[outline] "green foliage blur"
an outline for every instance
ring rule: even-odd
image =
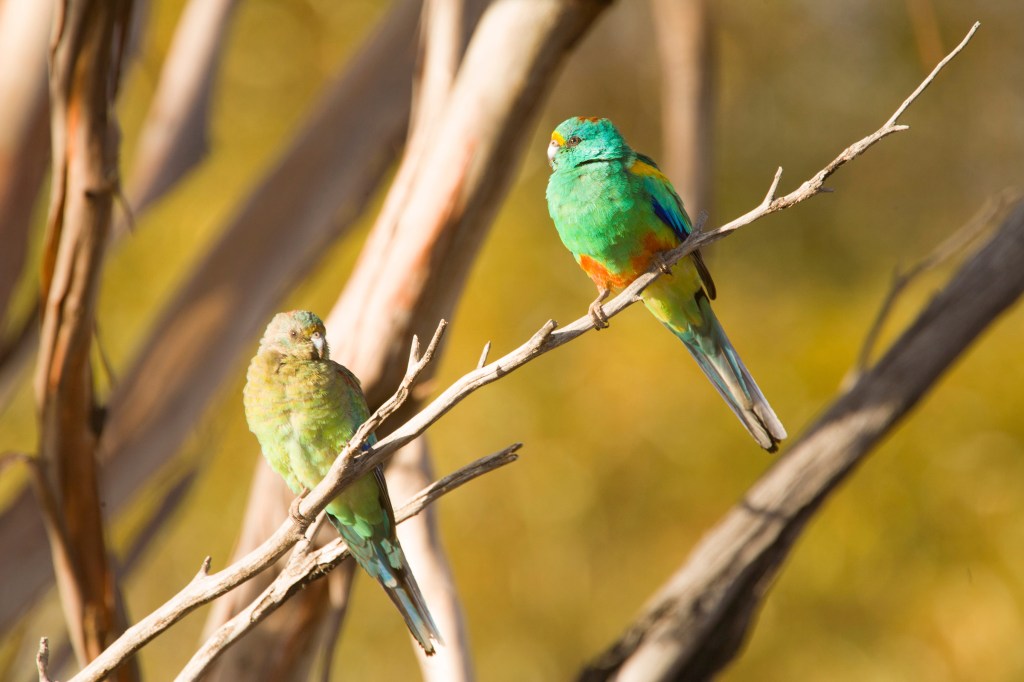
[[[974,41],[902,118],[912,129],[884,141],[829,180],[834,192],[759,222],[715,245],[706,256],[720,290],[715,309],[757,381],[794,438],[828,405],[854,360],[896,267],[918,261],[1005,187],[1024,187],[1024,4],[1013,1],[725,2],[715,4],[717,51],[713,205],[705,207],[714,227],[757,205],[778,165],[785,169],[780,190],[790,191],[849,144],[881,125],[935,64],[910,9],[931,13],[944,55],[978,18],[983,24]],[[678,342],[637,306],[613,320],[609,330],[587,335],[469,398],[429,432],[439,474],[519,440],[525,443],[522,461],[449,496],[439,503],[440,523],[468,619],[480,680],[565,680],[612,641],[703,535],[773,460],[754,444]],[[1024,362],[1024,312],[1018,307],[992,327],[812,522],[774,586],[746,648],[722,680],[1024,680]],[[161,306],[296,129],[316,95],[387,8],[374,1],[252,0],[241,4],[216,93],[212,156],[140,221],[135,233],[111,254],[103,284],[99,322],[115,368],[125,368]],[[660,147],[659,70],[648,3],[620,2],[609,10],[570,61],[540,119],[516,185],[497,220],[457,310],[435,391],[473,367],[485,342],[494,342],[493,358],[522,343],[549,317],[566,323],[584,314],[594,289],[560,244],[547,215],[545,145],[550,129],[570,114],[612,117],[635,147],[658,158]],[[259,450],[242,417],[240,394],[248,352],[175,466],[200,465],[200,478],[156,545],[126,583],[132,620],[160,605],[192,577],[207,553],[222,567],[230,555]],[[378,588],[360,579],[335,663],[346,679],[412,679],[417,668],[401,622]],[[120,104],[128,161],[182,2],[155,2]],[[372,214],[280,305],[327,312],[341,289]],[[206,612],[201,610],[147,647],[140,658],[149,679],[167,679],[195,648]],[[34,448],[32,394],[28,386],[0,418],[5,448]],[[900,301],[881,341],[887,345],[953,269],[949,266],[918,281]],[[159,484],[112,524],[115,543],[123,543],[159,497]],[[25,627],[28,640],[58,631],[59,611],[52,596]]]

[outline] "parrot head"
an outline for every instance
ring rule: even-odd
[[[547,153],[550,165],[554,171],[571,169],[587,163],[623,158],[631,151],[622,136],[611,121],[605,118],[589,117],[572,117],[559,124],[552,134]]]
[[[260,342],[260,351],[275,352],[287,357],[316,361],[329,359],[329,351],[326,339],[326,332],[324,324],[318,316],[309,311],[298,310],[276,314],[269,324]]]

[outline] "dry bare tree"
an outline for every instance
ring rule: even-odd
[[[330,653],[344,614],[351,573],[344,573],[345,546],[337,538],[318,547],[313,520],[338,490],[371,467],[394,457],[388,476],[397,501],[427,491],[407,506],[400,532],[449,645],[435,659],[420,658],[424,677],[439,680],[473,679],[472,656],[457,594],[427,503],[455,486],[513,460],[517,445],[469,465],[436,485],[424,431],[466,396],[594,328],[588,315],[560,329],[550,321],[522,346],[469,372],[427,404],[415,381],[429,377],[443,347],[436,320],[451,317],[481,243],[511,183],[541,105],[566,57],[609,3],[599,0],[398,1],[315,106],[298,135],[238,209],[222,233],[162,312],[106,406],[95,399],[92,359],[97,287],[119,197],[118,132],[113,110],[131,19],[130,1],[65,4],[54,19],[50,88],[53,188],[43,266],[37,387],[41,432],[38,456],[25,458],[37,472],[35,494],[26,491],[0,516],[0,545],[23,548],[0,557],[5,582],[0,607],[0,630],[7,630],[56,577],[80,671],[73,680],[135,679],[132,655],[194,609],[217,598],[203,642],[178,679],[306,679],[316,642]],[[125,629],[116,568],[107,551],[103,526],[174,454],[269,315],[330,243],[347,232],[394,161],[404,139],[405,149],[385,204],[328,321],[336,357],[362,377],[370,404],[380,408],[339,457],[330,475],[296,506],[301,522],[287,516],[291,498],[265,466],[258,467],[233,563],[212,574],[209,559],[178,594]],[[1024,217],[1020,208],[881,361],[869,369],[724,521],[619,643],[583,673],[589,678],[653,679],[709,677],[733,656],[766,587],[806,520],[886,429],[904,414],[983,327],[1021,295]],[[236,3],[193,0],[183,16],[144,130],[128,196],[139,212],[186,175],[203,154],[213,76]],[[689,150],[669,161],[686,180],[685,193],[707,203],[708,186],[697,183],[706,168],[709,113],[707,5],[696,0],[681,8],[656,0],[663,29],[686,28],[694,49],[678,62],[665,37],[666,120],[689,120],[673,147]],[[819,194],[832,173],[890,134],[904,129],[898,119],[935,72],[880,129],[847,148],[833,162],[789,194],[778,196],[778,173],[761,205],[717,230],[696,234],[671,256],[674,261],[740,227]],[[38,148],[43,95],[29,87],[20,104],[19,138]],[[5,205],[15,180],[0,173],[0,207],[14,244],[27,233],[24,200]],[[610,317],[625,309],[659,273],[652,270],[605,307]],[[985,306],[970,306],[956,294],[964,282],[987,293]],[[166,505],[156,511],[138,541],[150,542],[166,514]],[[365,452],[359,446],[377,426],[382,439]],[[48,679],[48,652],[39,653],[39,679]],[[1,3],[0,36],[15,4]],[[0,279],[0,313],[13,285]],[[486,130],[466,135],[480,117],[491,123]],[[282,224],[291,230],[286,243],[277,237]],[[433,339],[421,354],[415,338]],[[182,490],[176,487],[166,500],[172,507]],[[32,172],[17,181],[39,184]]]

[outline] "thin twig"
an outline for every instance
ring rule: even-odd
[[[49,676],[47,669],[49,662],[49,649],[48,638],[41,637],[36,659],[37,667],[39,678],[39,682],[53,682]]]
[[[968,32],[958,45],[938,63],[931,72],[911,95],[903,102],[890,119],[886,122],[886,126],[892,126],[911,104],[931,83],[940,71],[957,55],[964,49],[975,33],[980,26],[980,22],[976,21]]]
[[[264,542],[230,566],[212,575],[208,574],[210,560],[208,556],[199,573],[186,587],[156,610],[128,629],[106,649],[85,666],[72,680],[100,680],[116,668],[129,656],[168,627],[198,607],[216,598],[269,567],[293,545],[304,537],[305,527],[301,519],[319,513],[338,492],[369,468],[365,463],[368,455],[376,455],[374,467],[383,457],[376,448],[367,452],[367,456],[353,457],[354,453],[364,447],[367,439],[385,419],[396,411],[409,395],[411,387],[433,357],[447,324],[442,319],[427,347],[420,356],[418,340],[414,336],[406,374],[394,394],[371,415],[356,431],[333,465],[328,475],[311,494],[300,499],[295,514],[284,523]]]
[[[690,235],[683,244],[664,255],[662,262],[669,267],[689,254],[739,228],[770,214],[783,210],[825,191],[824,181],[841,167],[859,156],[872,146],[889,135],[909,129],[909,126],[896,124],[898,119],[949,62],[955,56],[965,47],[980,26],[980,22],[975,22],[959,45],[943,59],[896,111],[879,129],[847,147],[828,164],[796,189],[782,197],[776,196],[782,173],[781,166],[776,172],[768,191],[760,204],[749,212],[712,231]],[[603,306],[606,315],[610,318],[635,302],[637,296],[661,274],[658,266],[653,266],[650,270],[636,279],[617,296]],[[592,323],[585,327],[593,327]]]
[[[376,409],[366,421],[361,424],[343,450],[337,457],[329,473],[317,487],[318,491],[322,489],[327,481],[341,478],[355,459],[355,453],[365,446],[367,440],[387,418],[394,414],[409,397],[411,390],[417,379],[433,358],[448,323],[443,318],[439,322],[432,338],[421,356],[418,336],[413,335],[406,373],[393,395]],[[298,511],[303,516],[323,508],[334,495],[311,496],[303,502],[307,508],[306,512],[302,511],[303,504],[299,505]],[[350,482],[356,477],[352,476],[344,480]]]
[[[199,679],[228,647],[270,614],[292,594],[309,583],[324,576],[348,556],[348,548],[340,538],[314,552],[297,549],[286,566],[270,586],[248,606],[218,628],[197,651],[176,678],[176,682],[186,682]],[[401,523],[422,511],[435,500],[479,476],[517,460],[521,444],[516,443],[500,451],[477,460],[430,485],[408,501],[395,515],[397,523]]]
[[[440,325],[423,357],[417,362],[410,358],[410,370],[418,369],[411,377],[408,371],[399,389],[356,433],[338,457],[323,480],[299,505],[304,516],[317,513],[345,487],[418,436],[471,393],[521,367],[538,356],[565,344],[593,328],[593,319],[587,314],[561,329],[550,319],[524,344],[502,357],[459,378],[420,412],[372,447],[364,448],[365,439],[401,404],[400,393],[405,392],[433,351],[444,325]],[[270,566],[300,538],[295,520],[289,519],[261,544],[236,562],[216,574],[200,575],[174,597],[130,628],[76,676],[71,682],[98,681],[128,656],[200,605],[207,603]],[[883,138],[906,127],[888,124],[843,150],[833,161],[797,189],[781,198],[775,196],[783,169],[778,170],[763,201],[751,211],[713,231],[694,235],[664,257],[663,262],[669,266],[698,248],[769,214],[788,208],[821,192],[825,179],[838,168],[855,158]],[[603,308],[610,318],[635,302],[636,298],[661,272],[655,267],[639,277]],[[917,97],[914,93],[899,109],[900,114]],[[974,26],[963,43],[969,40],[978,25]]]
[[[882,330],[898,298],[911,282],[924,273],[940,266],[956,254],[961,252],[988,230],[995,219],[1021,197],[1021,193],[1013,190],[1005,190],[985,204],[972,219],[958,229],[924,258],[906,270],[901,272],[898,268],[894,271],[891,285],[866,335],[854,366],[843,382],[843,386],[850,386],[869,366],[870,359]]]
[[[624,634],[581,672],[578,682],[603,682],[607,680],[713,680],[741,648],[769,588],[803,532],[828,499],[882,441],[934,387],[951,365],[1001,316],[1024,297],[1024,203],[1020,201],[991,238],[966,261],[887,350],[884,357],[860,377],[848,390],[841,391],[815,422],[791,444],[786,453],[744,494],[743,499],[706,533],[681,566],[651,598]]]
[[[481,368],[486,364],[488,356],[490,352],[492,344],[491,341],[487,341],[483,348],[477,364],[477,369]]]

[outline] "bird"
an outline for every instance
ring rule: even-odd
[[[699,251],[693,252],[668,269],[662,254],[680,245],[694,229],[679,195],[651,157],[635,152],[608,118],[578,116],[562,121],[553,132],[546,152],[552,170],[545,193],[550,214],[562,242],[599,290],[588,311],[598,329],[608,326],[601,303],[613,292],[618,292],[655,265],[664,272],[640,294],[648,311],[682,341],[707,377],[760,446],[770,452],[777,452],[778,444],[788,434],[739,357],[709,304],[716,296],[715,285]]]
[[[330,359],[324,323],[313,312],[297,310],[273,316],[248,367],[243,399],[248,426],[258,440],[267,462],[296,495],[315,488],[360,425],[369,417],[369,410],[358,379],[345,367]],[[434,644],[443,644],[442,639],[396,536],[394,515],[381,465],[350,484],[326,506],[327,518],[344,540],[356,562],[381,585],[401,613],[409,629],[428,657],[436,652]],[[366,443],[371,446],[377,441],[372,433]]]

